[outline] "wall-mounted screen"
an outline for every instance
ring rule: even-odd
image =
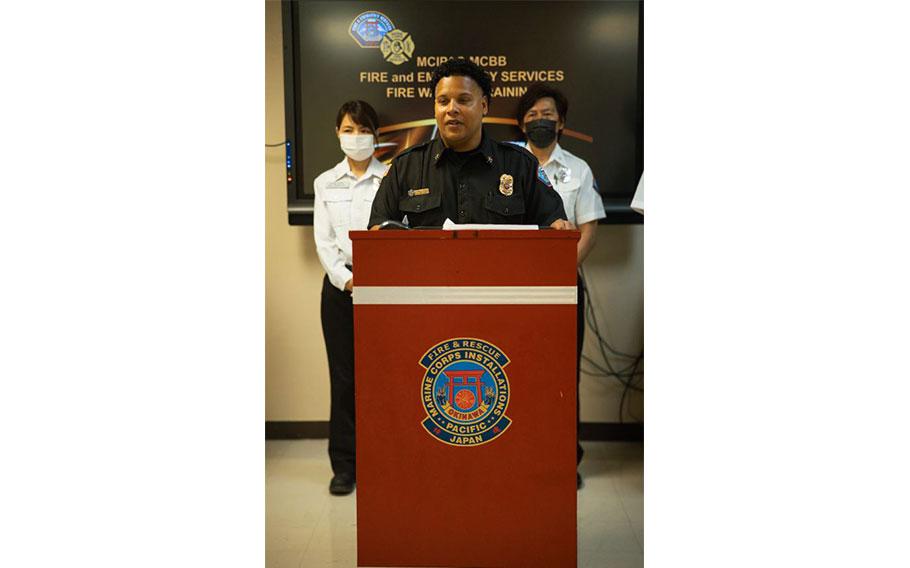
[[[570,101],[560,145],[589,162],[607,209],[607,222],[641,222],[641,216],[630,212],[629,203],[643,168],[642,49],[642,3],[619,1],[512,2],[443,1],[439,2],[375,2],[297,1],[284,4],[285,81],[288,146],[288,203],[291,224],[311,223],[313,179],[343,158],[334,130],[337,110],[344,101],[362,98],[378,111],[381,129],[376,158],[387,162],[409,147],[429,140],[436,135],[430,78],[434,67],[449,57],[468,57],[485,68],[493,76],[493,94],[484,127],[489,135],[498,140],[523,140],[514,116],[519,98],[534,81],[544,81],[562,90]]]

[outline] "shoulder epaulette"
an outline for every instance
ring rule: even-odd
[[[425,142],[412,146],[406,149],[396,157],[396,159],[406,155],[420,149],[424,149],[434,141],[432,140]]]
[[[518,152],[526,157],[531,159],[535,162],[537,162],[537,158],[526,148],[522,146],[517,143],[508,141],[493,141],[501,147],[509,148],[509,150]]]

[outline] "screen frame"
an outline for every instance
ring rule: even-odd
[[[301,125],[298,119],[301,115],[297,93],[301,92],[301,78],[298,73],[299,43],[299,33],[297,28],[299,0],[282,0],[282,18],[284,67],[285,119],[287,170],[287,207],[289,224],[295,226],[313,225],[314,198],[304,194],[298,175],[302,170],[303,151],[298,142],[302,137]],[[639,0],[638,37],[638,70],[636,82],[636,145],[634,163],[639,179],[643,170],[643,149],[644,145],[643,126],[643,70],[644,43],[643,36],[644,2]],[[601,196],[607,217],[599,220],[597,224],[644,224],[644,216],[632,210],[630,205],[636,187],[631,187],[628,193],[620,196]]]

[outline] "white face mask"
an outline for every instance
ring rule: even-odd
[[[341,150],[351,159],[358,162],[366,160],[372,156],[375,148],[374,139],[373,135],[365,134],[339,134]]]

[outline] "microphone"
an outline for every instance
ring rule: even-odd
[[[386,220],[379,225],[379,230],[410,230],[410,227],[398,221],[392,220]]]

